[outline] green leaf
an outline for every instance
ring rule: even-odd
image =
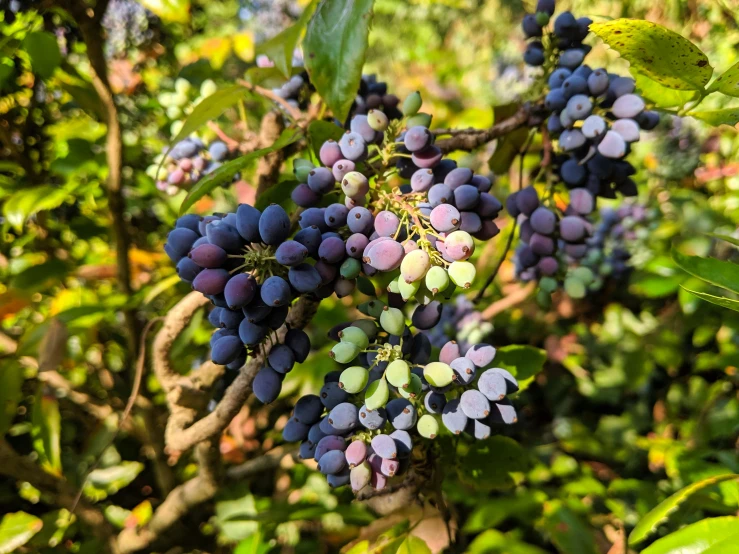
[[[683,286],[683,289],[701,299],[719,306],[739,312],[739,300],[736,300],[724,297],[717,296],[706,293],[693,290]]]
[[[519,390],[525,390],[530,384],[535,376],[542,371],[546,358],[546,352],[541,349],[526,345],[509,345],[497,349],[494,364],[499,367],[509,370],[515,376],[519,382]]]
[[[504,521],[510,518],[517,518],[521,520],[528,520],[533,519],[536,513],[541,511],[541,506],[547,498],[546,494],[541,491],[537,491],[511,495],[507,495],[503,497],[488,499],[477,506],[467,519],[462,530],[469,533],[479,532],[497,526]]]
[[[84,485],[83,489],[84,495],[91,500],[96,502],[104,499],[108,496],[115,494],[121,489],[130,484],[140,473],[144,469],[144,465],[139,462],[129,461],[124,461],[117,465],[105,468],[99,468],[92,471]]]
[[[737,544],[739,544],[739,532],[715,543],[704,551],[703,554],[735,554],[737,550]]]
[[[185,213],[201,198],[209,193],[217,187],[227,183],[234,175],[242,170],[254,161],[267,154],[283,148],[301,139],[303,135],[300,129],[286,129],[272,146],[258,150],[224,164],[203,178],[189,191],[180,208],[180,215]]]
[[[319,120],[313,122],[309,125],[307,130],[309,143],[316,160],[318,160],[320,149],[324,142],[330,139],[337,141],[340,139],[344,132],[342,128],[331,122]]]
[[[171,150],[172,146],[184,139],[210,121],[216,119],[229,108],[244,98],[247,94],[251,94],[250,90],[240,85],[234,85],[229,87],[218,90],[198,103],[193,110],[187,117],[177,135],[173,138],[167,151]]]
[[[739,97],[739,62],[737,62],[717,78],[711,85],[708,90],[711,92],[717,91],[732,97]]]
[[[408,535],[397,550],[397,554],[432,554],[431,550],[425,542],[420,538],[412,535]]]
[[[254,205],[258,210],[263,210],[268,206],[273,203],[281,205],[289,214],[296,207],[291,198],[291,194],[293,190],[299,183],[293,179],[287,179],[276,184],[263,191],[256,200]]]
[[[527,471],[528,461],[525,450],[513,439],[498,435],[492,437],[487,440],[474,443],[466,454],[461,459],[459,466],[459,477],[469,485],[481,490],[506,489],[512,487],[514,483],[509,473]]]
[[[488,163],[490,170],[497,174],[506,174],[517,155],[519,154],[528,137],[528,130],[524,128],[520,128],[497,139],[494,152]],[[502,105],[493,107],[494,122],[500,122],[512,116],[521,106],[517,103]]]
[[[18,363],[6,363],[0,369],[0,439],[7,432],[15,416],[18,403],[22,397],[22,386],[24,379],[23,369]]]
[[[615,50],[637,70],[665,87],[682,90],[701,90],[711,78],[713,70],[705,54],[691,42],[675,32],[652,22],[624,18],[590,25],[590,30],[599,36],[608,45]]]
[[[660,108],[668,108],[681,107],[696,96],[696,91],[684,91],[666,87],[637,71],[631,67],[631,73],[635,80],[637,89],[644,98],[649,102]]]
[[[690,274],[716,286],[727,289],[735,293],[739,294],[739,264],[718,260],[714,258],[704,258],[696,256],[690,256],[682,254],[679,250],[673,248],[672,253],[672,258],[679,267]]]
[[[706,233],[708,236],[728,242],[733,245],[739,247],[739,239],[728,235],[715,233]]]
[[[726,125],[735,126],[739,121],[739,107],[738,107],[706,111],[694,111],[688,112],[688,115],[714,126]]]
[[[543,525],[549,534],[553,543],[561,554],[597,554],[597,550],[594,537],[590,527],[583,521],[579,515],[558,501],[554,501],[546,506],[545,515]]]
[[[662,502],[643,517],[633,530],[629,536],[629,545],[636,545],[644,540],[655,531],[659,524],[666,520],[674,511],[693,494],[707,487],[726,481],[739,478],[738,474],[727,474],[713,477],[694,483],[686,487],[675,493]]]
[[[43,526],[42,520],[35,516],[22,512],[9,513],[5,514],[0,522],[0,554],[8,554],[15,552],[32,538]]]
[[[259,45],[256,49],[256,53],[265,55],[274,62],[275,66],[287,80],[291,75],[292,61],[295,49],[308,23],[318,4],[318,0],[312,0],[310,4],[306,6],[298,21],[269,40]]]
[[[61,64],[62,58],[58,43],[56,38],[52,33],[46,32],[32,32],[27,35],[23,42],[22,48],[28,53],[33,71],[42,78],[46,79],[52,76],[56,68]]]
[[[239,543],[234,550],[232,554],[267,554],[271,548],[270,544],[264,541],[261,530],[256,532]]]
[[[727,541],[733,545],[733,552],[736,552],[739,541],[739,518],[731,516],[706,519],[685,527],[669,535],[658,540],[642,551],[642,554],[673,554],[678,552],[682,554],[699,554],[708,553],[711,547]]]
[[[308,25],[303,45],[305,56],[305,65],[313,84],[336,118],[342,121],[346,118],[359,88],[368,44],[368,38],[374,0],[322,0],[316,10]]]
[[[142,5],[166,22],[179,23],[188,23],[190,19],[190,0],[139,0]]]
[[[29,217],[41,211],[53,209],[61,205],[65,201],[70,191],[65,187],[57,187],[49,185],[43,185],[35,187],[22,189],[16,192],[8,198],[3,206],[3,214],[11,225],[18,231],[22,231],[24,224]]]
[[[545,551],[536,546],[521,542],[509,535],[504,534],[496,529],[488,529],[473,539],[465,554],[546,554]]]
[[[55,259],[51,259],[43,263],[32,266],[13,276],[10,282],[10,287],[28,291],[37,291],[43,288],[49,281],[59,279],[67,273],[68,267],[62,260]]]
[[[61,420],[57,398],[51,395],[44,395],[39,387],[32,411],[32,428],[33,446],[39,456],[39,462],[46,471],[60,477],[62,468],[61,464],[60,445]]]

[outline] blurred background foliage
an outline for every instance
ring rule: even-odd
[[[101,460],[84,485],[84,498],[98,505],[111,525],[119,529],[144,526],[168,490],[198,469],[189,458],[169,459],[157,446],[163,414],[161,391],[153,375],[146,375],[141,402],[150,407],[138,412],[111,446],[107,446],[130,389],[136,354],[125,325],[124,311],[135,311],[140,323],[166,313],[188,290],[161,249],[185,193],[160,191],[147,171],[199,97],[243,77],[274,87],[281,81],[274,71],[256,67],[257,46],[298,19],[305,1],[112,0],[109,6],[129,15],[106,19],[102,48],[122,130],[123,184],[130,249],[132,294],[126,294],[117,281],[107,180],[105,116],[90,79],[88,48],[71,15],[60,7],[25,1],[17,14],[9,1],[0,3],[0,193],[2,236],[0,251],[0,433],[12,448],[79,488],[96,458]],[[640,201],[654,217],[632,244],[634,270],[626,283],[614,283],[582,301],[556,295],[551,309],[541,309],[530,295],[500,312],[494,303],[520,289],[507,261],[473,323],[494,345],[527,344],[546,349],[547,364],[516,401],[520,421],[505,433],[448,461],[445,486],[456,530],[455,552],[515,554],[611,554],[627,552],[626,536],[644,514],[677,489],[706,477],[739,472],[739,314],[699,300],[679,286],[710,292],[712,287],[680,271],[669,256],[673,245],[692,254],[737,259],[736,248],[705,233],[736,235],[739,218],[739,142],[734,128],[710,129],[693,120],[666,117],[658,132],[635,148]],[[347,491],[333,491],[311,468],[281,451],[280,433],[296,393],[314,389],[333,365],[327,356],[326,330],[353,315],[353,299],[326,299],[310,329],[314,354],[288,377],[280,400],[267,407],[250,400],[220,440],[221,455],[230,468],[268,453],[279,461],[260,474],[231,480],[211,503],[191,513],[173,534],[170,552],[363,552],[411,532],[423,541],[405,539],[408,552],[442,552],[448,539],[438,511],[415,504],[400,516],[378,518]],[[436,127],[487,127],[495,121],[493,107],[531,96],[532,80],[520,59],[525,44],[518,22],[533,5],[511,0],[376,0],[366,73],[375,73],[400,97],[419,89]],[[739,3],[733,0],[577,1],[558,4],[581,16],[642,18],[662,24],[698,44],[719,72],[739,61]],[[0,552],[29,552],[97,552],[96,537],[43,493],[23,481],[4,479],[0,484],[0,514],[27,513],[30,519],[0,524]],[[737,514],[739,487],[729,480],[693,495],[658,535],[708,516]],[[198,133],[207,140],[222,129],[239,141],[252,140],[269,105],[253,96]],[[184,373],[208,358],[209,327],[199,314],[174,344],[174,365]],[[254,198],[250,167],[235,185],[197,203],[200,214]],[[516,165],[501,175],[493,191],[500,199],[540,161],[535,144],[525,159],[523,176]],[[488,274],[504,246],[505,232],[474,257],[480,275]],[[600,63],[626,75],[626,65],[591,36],[591,65]],[[476,153],[455,155],[463,165],[483,170],[495,145]],[[443,330],[450,338],[466,330],[452,318]],[[19,528],[28,531],[28,542],[12,543]]]

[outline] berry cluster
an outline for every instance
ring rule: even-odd
[[[165,108],[168,119],[175,121],[170,130],[173,135],[177,134],[183,123],[182,121],[177,121],[186,114],[189,114],[196,105],[209,96],[216,92],[217,86],[213,80],[207,79],[201,84],[199,88],[195,88],[188,80],[180,77],[175,80],[174,87],[174,91],[164,91],[159,94],[157,99],[161,106]]]
[[[555,11],[555,0],[538,0],[535,14],[528,14],[523,18],[522,26],[526,39],[531,39],[524,54],[524,60],[527,65],[536,66],[547,66],[551,61],[551,54],[556,55],[559,66],[573,69],[581,64],[584,58],[591,50],[591,46],[583,44],[583,40],[587,37],[592,20],[587,17],[575,18],[571,12],[564,12],[555,19],[552,33],[544,31]]]
[[[232,153],[224,142],[217,140],[210,143],[207,147],[203,141],[196,137],[188,137],[172,147],[166,155],[164,153],[154,158],[154,163],[147,168],[147,175],[155,179],[157,188],[171,195],[177,194],[181,189],[188,189],[203,176],[213,171],[230,158]]]
[[[428,127],[414,123],[430,120],[430,115],[419,113],[421,98],[416,92],[403,103],[404,119],[392,123],[384,112],[373,109],[365,115],[356,115],[351,119],[350,128],[338,142],[329,139],[322,145],[319,155],[322,166],[314,167],[304,159],[296,163],[296,175],[302,182],[293,190],[292,199],[299,206],[305,208],[300,217],[300,227],[324,226],[344,237],[347,256],[345,278],[400,270],[400,275],[391,285],[390,291],[401,295],[404,301],[414,297],[427,305],[435,295],[442,292],[451,295],[454,285],[469,289],[475,277],[475,267],[466,260],[474,253],[475,239],[486,240],[495,236],[499,231],[494,221],[503,206],[490,192],[492,181],[465,168],[458,168],[452,160],[444,159]],[[338,183],[345,202],[318,207],[324,195],[335,193]],[[388,191],[387,182],[396,175],[411,181]]]
[[[594,198],[587,189],[573,189],[570,195],[570,204],[564,212],[563,217],[559,218],[555,210],[542,205],[535,187],[531,186],[509,196],[506,202],[507,211],[514,217],[521,216],[520,236],[522,243],[516,250],[516,267],[519,278],[525,281],[534,280],[542,276],[552,276],[558,273],[560,265],[556,252],[561,251],[572,258],[579,259],[583,257],[587,249],[586,240],[592,233],[592,225],[584,216],[592,212],[594,208]]]
[[[489,437],[495,425],[515,423],[517,414],[505,397],[519,388],[516,379],[502,368],[482,370],[492,364],[496,350],[490,345],[482,344],[471,347],[463,354],[457,342],[451,341],[442,346],[438,361],[431,361],[432,345],[424,333],[413,334],[407,326],[403,312],[376,300],[360,305],[360,311],[372,317],[336,326],[328,335],[338,342],[331,350],[331,358],[348,366],[344,370],[329,373],[319,394],[300,397],[283,432],[284,439],[289,442],[301,441],[300,456],[304,459],[315,459],[332,486],[350,484],[356,493],[368,485],[378,490],[385,488],[389,479],[404,473],[410,464],[409,457],[415,445],[423,446],[423,439],[436,439],[443,427],[453,434],[466,433],[481,440]]]
[[[176,264],[179,277],[210,299],[216,307],[209,315],[209,321],[218,329],[211,338],[211,359],[235,371],[243,365],[249,352],[261,348],[265,340],[285,323],[292,302],[297,296],[316,292],[322,284],[321,273],[313,266],[303,262],[309,252],[300,242],[287,240],[292,229],[288,214],[279,205],[271,205],[262,212],[248,205],[240,205],[236,212],[205,217],[187,215],[180,218],[168,236],[165,251]],[[290,329],[282,345],[273,340],[267,357],[272,370],[283,375],[292,369],[294,363],[304,361],[310,349],[310,343],[306,334],[298,329]],[[264,403],[275,399],[271,395],[260,394],[255,383],[255,393]]]
[[[105,31],[105,55],[110,58],[125,57],[129,50],[142,49],[153,41],[155,34],[154,30],[157,20],[156,16],[135,0],[111,0],[102,19],[102,25]]]
[[[652,130],[659,121],[658,113],[646,110],[643,98],[634,93],[635,83],[633,79],[613,74],[602,68],[594,70],[582,63],[590,47],[582,44],[592,21],[586,17],[577,19],[569,12],[562,12],[554,22],[553,30],[545,32],[544,28],[554,12],[554,1],[539,1],[536,15],[526,15],[523,22],[524,32],[528,38],[546,37],[547,48],[538,39],[529,44],[524,60],[530,65],[544,65],[547,71],[549,91],[544,98],[545,108],[551,112],[546,124],[550,135],[556,139],[562,154],[555,159],[555,168],[560,179],[570,188],[585,187],[594,195],[615,199],[617,191],[626,196],[635,196],[637,187],[629,177],[635,173],[633,166],[624,159],[630,151],[630,145],[640,139],[640,130]]]
[[[429,339],[433,347],[440,348],[451,340],[455,340],[462,350],[468,350],[471,346],[483,342],[492,332],[494,328],[492,323],[484,318],[481,312],[477,310],[472,302],[465,295],[460,295],[455,298],[453,304],[445,305],[439,324],[423,332]]]

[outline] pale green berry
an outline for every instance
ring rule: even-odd
[[[387,382],[384,377],[381,378],[370,383],[365,394],[365,405],[368,410],[374,410],[383,407],[387,404],[389,396],[389,388]]]
[[[344,370],[339,377],[339,385],[342,389],[351,394],[355,394],[363,390],[367,384],[369,376],[369,372],[364,367],[358,366],[353,366]]]
[[[399,359],[391,362],[387,367],[385,371],[385,376],[390,384],[398,388],[405,388],[409,386],[411,375],[410,366],[406,361]]]
[[[435,439],[439,432],[439,424],[437,418],[430,414],[425,414],[420,417],[417,423],[417,429],[419,434],[423,437],[429,439]]]
[[[425,365],[423,372],[424,377],[429,384],[435,387],[444,387],[450,384],[454,377],[454,371],[449,365],[442,362],[433,362]]]

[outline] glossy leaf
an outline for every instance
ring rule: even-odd
[[[739,544],[739,518],[731,516],[705,519],[685,527],[656,541],[643,551],[642,554],[672,554],[678,552],[682,554],[708,554],[713,546],[717,546],[714,554],[718,554],[731,544],[734,550],[724,550],[722,552],[736,552]]]
[[[305,58],[305,65],[313,84],[336,118],[342,121],[346,118],[359,88],[368,45],[368,38],[374,0],[322,0],[308,25],[303,47]]]
[[[706,258],[695,256],[690,256],[683,254],[678,249],[672,249],[672,258],[679,267],[690,274],[716,286],[727,289],[735,293],[739,294],[739,264],[723,261],[713,258]]]
[[[308,127],[308,138],[311,148],[316,160],[318,160],[320,149],[324,142],[330,139],[337,141],[340,139],[344,132],[342,128],[331,122],[319,120],[311,123]]]
[[[719,306],[739,312],[739,300],[732,299],[724,297],[712,295],[707,293],[693,290],[683,286],[683,289],[701,299]]]
[[[713,70],[705,54],[691,42],[680,35],[660,25],[647,21],[622,18],[601,23],[590,24],[590,30],[596,34],[607,44],[616,51],[638,71],[665,87],[682,90],[700,90],[706,85],[712,76]]]
[[[21,511],[19,512],[5,514],[0,522],[0,554],[8,554],[16,552],[31,539],[34,535],[40,531],[43,526],[42,520],[37,517]]]
[[[538,547],[520,541],[495,529],[487,529],[475,538],[470,544],[465,554],[545,554],[545,551]]]
[[[290,79],[293,58],[295,49],[306,28],[307,25],[318,3],[318,0],[312,0],[310,4],[306,6],[300,18],[294,24],[267,41],[259,45],[256,50],[256,54],[263,54],[267,56],[286,79]]]
[[[678,90],[666,87],[637,71],[632,68],[631,73],[635,80],[637,89],[644,98],[655,106],[662,108],[667,108],[682,107],[696,95],[696,91],[690,91]]]
[[[726,125],[735,126],[739,121],[739,107],[738,107],[706,111],[692,111],[688,113],[688,115],[714,126]]]
[[[0,438],[5,435],[10,426],[15,416],[18,403],[22,396],[22,385],[24,380],[23,369],[18,363],[5,363],[0,368]]]
[[[296,207],[291,198],[291,194],[293,190],[299,183],[295,180],[288,179],[281,181],[275,185],[268,188],[261,193],[254,204],[257,209],[262,210],[274,203],[282,206],[289,213]]]
[[[18,231],[22,231],[24,225],[28,218],[41,211],[53,209],[61,205],[65,200],[69,193],[68,188],[49,185],[40,186],[22,189],[16,192],[6,200],[3,206],[3,214],[11,225]]]
[[[530,384],[535,376],[542,371],[546,358],[546,352],[541,349],[526,345],[509,345],[497,349],[496,355],[491,365],[495,367],[500,367],[509,370],[516,377],[519,382],[519,390],[525,390]]]
[[[728,242],[733,245],[739,248],[739,238],[735,238],[735,237],[723,234],[713,233],[707,233],[708,236]]]
[[[431,550],[427,544],[420,538],[409,534],[403,541],[397,550],[397,554],[431,554]]]
[[[39,457],[39,461],[45,470],[56,475],[61,475],[61,450],[60,445],[61,423],[58,400],[53,396],[43,394],[39,388],[39,392],[36,396],[31,415],[33,445]]]
[[[173,145],[184,139],[200,128],[208,122],[216,119],[228,109],[246,96],[252,92],[248,89],[239,85],[235,85],[218,90],[198,103],[185,120],[177,135],[172,139],[168,153]]]
[[[85,482],[83,489],[85,496],[94,501],[99,501],[117,492],[131,483],[139,474],[144,468],[142,463],[131,461],[124,461],[117,465],[105,468],[98,468],[92,471]],[[137,517],[141,517],[140,511]]]
[[[717,91],[732,97],[739,97],[739,62],[737,62],[722,74],[713,82],[709,88],[710,91]]]
[[[545,515],[543,521],[543,525],[550,536],[552,541],[561,554],[597,554],[598,550],[596,546],[594,536],[589,526],[583,521],[579,515],[558,501],[554,501],[545,507]]]
[[[140,0],[141,4],[152,12],[166,22],[177,23],[188,23],[190,19],[190,0]]]
[[[669,515],[676,511],[680,505],[686,501],[691,495],[699,491],[715,484],[730,480],[739,478],[738,474],[728,474],[713,477],[694,483],[686,487],[675,493],[662,502],[643,517],[629,535],[629,545],[636,545],[644,540],[653,533],[660,524],[668,519]]]
[[[514,483],[510,475],[511,472],[519,472],[527,470],[528,462],[526,453],[519,443],[508,437],[497,435],[483,441],[479,441],[474,443],[464,457],[461,458],[459,466],[459,478],[469,485],[482,490],[505,489],[512,487]]]
[[[226,184],[232,179],[234,175],[242,170],[256,160],[267,154],[283,148],[293,143],[303,137],[302,132],[298,129],[288,129],[282,132],[280,137],[272,146],[255,151],[224,164],[214,171],[203,178],[189,191],[180,208],[180,214],[184,214],[194,205],[196,201],[203,197],[219,186]]]
[[[34,73],[45,79],[51,77],[57,67],[61,64],[62,58],[58,43],[56,38],[51,32],[32,32],[27,35],[23,42],[23,48],[29,56]]]

